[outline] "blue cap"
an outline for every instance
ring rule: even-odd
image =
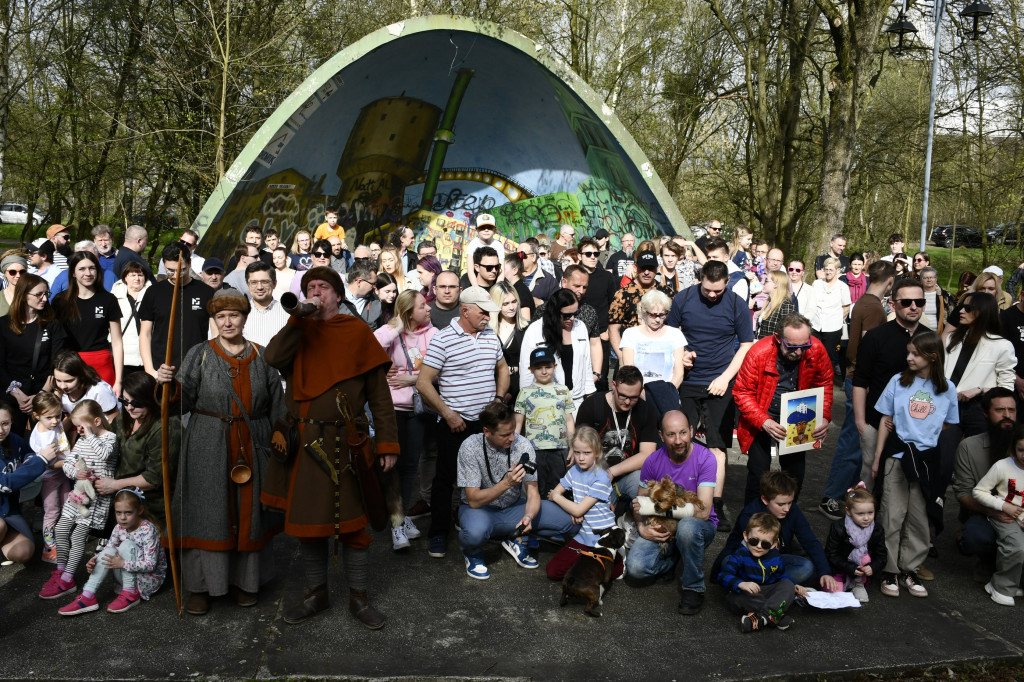
[[[225,269],[222,260],[216,257],[206,258],[203,264],[203,272],[208,273],[213,270],[220,270],[222,273]]]
[[[556,360],[553,350],[546,346],[540,346],[532,351],[530,355],[529,367],[532,368],[539,365],[546,364],[555,364]]]

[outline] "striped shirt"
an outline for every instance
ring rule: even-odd
[[[595,465],[585,471],[574,465],[559,481],[563,488],[572,491],[573,501],[580,504],[586,497],[593,497],[598,501],[585,513],[582,527],[574,539],[589,547],[596,547],[599,536],[597,532],[615,525],[615,518],[609,502],[611,491],[611,480],[607,471]]]
[[[475,337],[463,330],[457,317],[447,326],[437,332],[430,342],[423,363],[439,372],[439,394],[443,402],[467,421],[476,421],[484,407],[496,397],[495,367],[504,357],[499,339],[494,331],[488,327],[477,333]]]
[[[287,323],[290,316],[283,308],[280,302],[276,300],[272,300],[269,306],[261,310],[256,304],[252,305],[243,330],[244,339],[265,347],[269,342]]]

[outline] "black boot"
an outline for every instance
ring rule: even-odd
[[[283,618],[286,623],[293,624],[297,624],[318,613],[326,610],[330,608],[328,589],[326,583],[313,589],[307,593],[302,602],[293,607],[286,612]]]
[[[714,497],[713,502],[714,510],[718,519],[717,532],[727,533],[732,530],[732,524],[728,519],[726,515],[724,503],[722,497]]]
[[[354,589],[350,589],[350,594],[349,607],[350,613],[363,623],[368,629],[375,630],[381,628],[385,622],[385,617],[368,603],[366,592]]]

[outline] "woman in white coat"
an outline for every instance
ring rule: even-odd
[[[961,299],[960,318],[955,330],[948,338],[946,346],[945,375],[957,388],[960,411],[960,426],[965,437],[985,433],[986,421],[980,405],[980,397],[986,391],[997,386],[1014,390],[1016,359],[1013,344],[1001,336],[998,303],[993,295],[981,292],[970,292]]]
[[[145,293],[151,285],[140,263],[129,261],[122,270],[121,277],[111,288],[111,292],[118,301],[121,312],[122,343],[124,358],[123,375],[144,369],[139,347],[139,335],[140,321],[138,317],[138,310]]]
[[[546,345],[555,351],[556,363],[554,381],[569,387],[577,411],[584,397],[596,391],[593,375],[589,336],[585,324],[575,317],[579,304],[575,294],[569,289],[559,289],[549,298],[542,318],[530,324],[523,337],[520,353],[520,368],[528,368],[531,351],[539,346]],[[521,389],[534,383],[532,372],[522,371],[520,381]]]

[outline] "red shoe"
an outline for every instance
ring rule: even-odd
[[[63,616],[72,616],[98,610],[99,606],[95,596],[87,597],[81,594],[76,600],[59,609],[59,614]]]
[[[55,570],[50,579],[39,592],[39,596],[44,599],[55,599],[63,595],[76,589],[76,585],[74,580],[65,582],[62,578],[62,573]]]
[[[116,599],[107,607],[107,611],[111,613],[123,613],[140,602],[140,595],[137,593],[132,593],[126,590],[122,590]]]

